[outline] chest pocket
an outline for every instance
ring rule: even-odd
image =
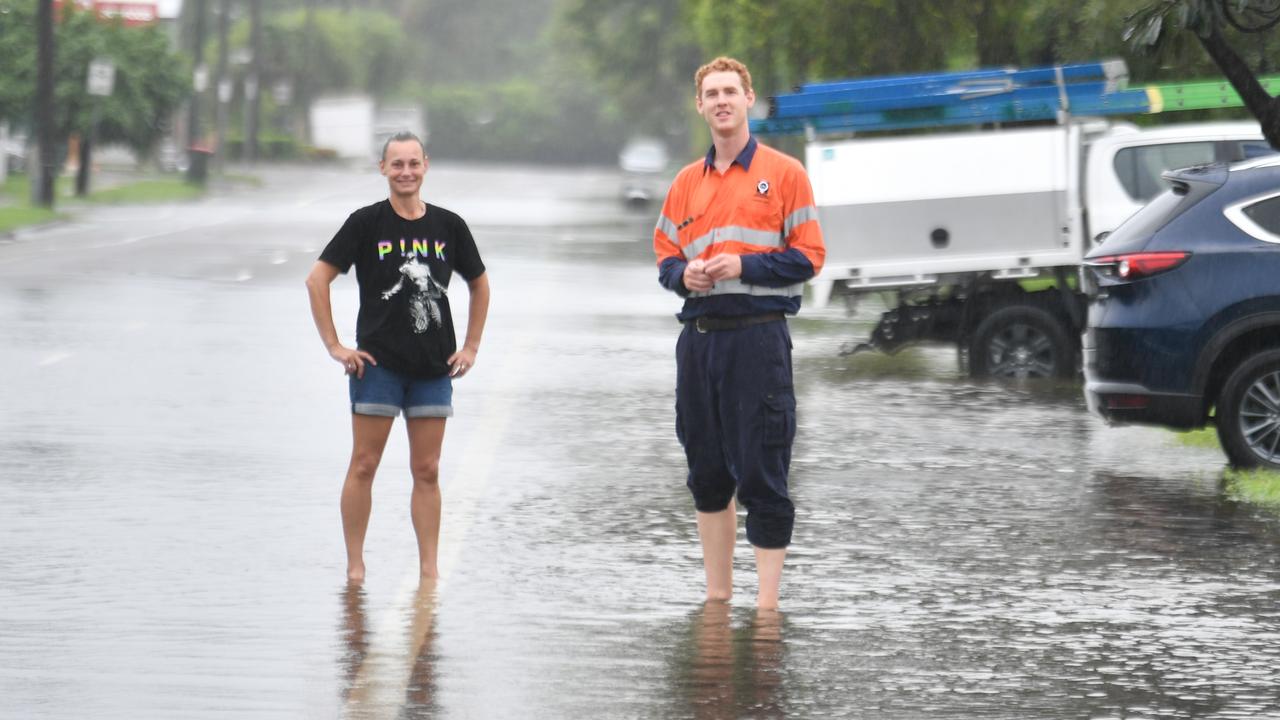
[[[770,195],[753,194],[738,202],[737,213],[740,219],[738,224],[760,230],[781,231],[783,223],[783,208],[781,199]]]

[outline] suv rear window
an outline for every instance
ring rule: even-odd
[[[1214,180],[1198,181],[1176,180],[1173,187],[1160,194],[1123,223],[1098,246],[1089,255],[1135,252],[1142,249],[1156,232],[1221,187],[1221,178],[1216,176]]]

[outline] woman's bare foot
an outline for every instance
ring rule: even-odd
[[[347,578],[349,583],[356,584],[362,583],[365,577],[365,566],[361,563],[357,565],[349,565],[347,571]]]

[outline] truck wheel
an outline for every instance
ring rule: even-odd
[[[997,310],[982,321],[971,337],[968,354],[970,375],[977,378],[988,377],[1000,379],[1029,379],[1073,376],[1075,370],[1074,355],[1066,332],[1061,322],[1047,310],[1031,305],[1013,305]]]
[[[1217,432],[1222,446],[1231,464],[1243,468],[1267,467],[1280,470],[1280,350],[1273,349],[1255,353],[1244,360],[1229,376],[1218,397],[1216,415]]]

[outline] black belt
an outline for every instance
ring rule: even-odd
[[[739,329],[759,324],[784,320],[785,314],[779,311],[754,315],[721,317],[707,316],[702,316],[686,321],[685,324],[694,328],[700,333]]]

